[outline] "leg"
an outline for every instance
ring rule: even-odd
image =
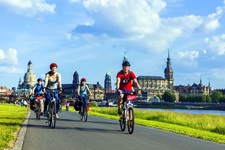
[[[46,113],[47,107],[50,101],[50,94],[45,94],[45,98],[46,98],[44,105],[44,113]]]
[[[119,94],[118,99],[118,114],[121,115],[122,113],[121,108],[122,110],[123,98],[123,93],[121,97]]]
[[[54,97],[56,101],[56,115],[58,113],[59,107],[59,102],[58,93],[56,93],[55,92]]]
[[[40,99],[40,103],[41,113],[43,113],[44,106],[43,102],[43,98],[41,101]]]

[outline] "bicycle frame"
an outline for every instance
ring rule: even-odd
[[[36,100],[35,98],[36,103],[35,101],[36,105],[36,111],[35,109],[36,115],[36,119],[40,120],[41,108],[41,102],[43,98],[42,95],[39,95],[35,96]]]
[[[56,124],[56,101],[54,97],[54,95],[57,91],[56,90],[52,90],[48,89],[48,93],[50,94],[50,102],[49,102],[47,110],[48,110],[47,112],[48,118],[47,116],[48,121],[47,122],[49,127],[55,128]]]
[[[132,134],[134,130],[134,117],[133,106],[132,101],[135,100],[136,100],[136,94],[131,93],[131,96],[132,97],[128,97],[129,93],[128,94],[124,96],[123,103],[122,102],[123,106],[123,109],[121,119],[119,120],[120,124],[120,127],[123,132],[126,128],[126,124],[127,125],[129,134]]]

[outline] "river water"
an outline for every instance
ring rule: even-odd
[[[137,109],[146,110],[161,111],[167,111],[176,112],[183,113],[198,114],[211,114],[224,115],[225,117],[225,111],[219,110],[201,110],[185,109],[166,109],[150,108],[139,108]]]

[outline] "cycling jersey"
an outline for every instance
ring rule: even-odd
[[[42,94],[44,92],[42,91],[44,86],[42,83],[41,85],[35,84],[34,87],[35,90],[34,91],[35,96],[37,94]]]
[[[131,92],[132,88],[133,80],[136,79],[136,75],[131,71],[130,70],[126,76],[122,70],[121,71],[117,73],[117,78],[120,78],[121,82],[120,80],[120,89],[123,90],[130,90]]]

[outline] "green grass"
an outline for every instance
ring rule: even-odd
[[[6,104],[0,104],[0,150],[12,147],[15,140],[18,132],[22,123],[23,123],[27,115],[28,109],[24,107],[14,105]]]
[[[141,125],[160,129],[185,135],[211,141],[225,144],[225,116],[219,115],[214,115],[194,114],[190,114],[171,112],[152,111],[148,110],[140,110],[134,109],[135,119],[135,123]],[[88,113],[97,116],[104,117],[112,119],[119,119],[119,116],[117,114],[117,108],[103,108],[99,107],[99,108],[95,107],[95,108],[92,107]]]

